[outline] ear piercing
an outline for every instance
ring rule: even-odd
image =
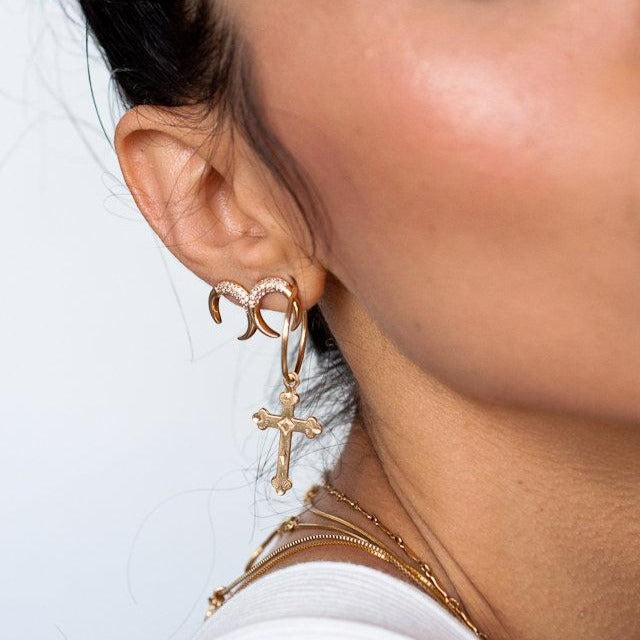
[[[238,337],[239,340],[245,340],[253,336],[257,329],[267,336],[277,338],[281,335],[271,328],[263,318],[260,307],[261,300],[269,293],[280,293],[293,300],[294,323],[292,329],[296,329],[300,323],[300,307],[297,297],[297,286],[295,282],[292,284],[282,278],[270,276],[262,279],[255,284],[249,292],[241,285],[233,281],[223,280],[216,284],[209,295],[209,310],[214,321],[219,325],[222,321],[219,306],[220,297],[224,296],[232,300],[244,309],[247,314],[248,325],[244,334]]]
[[[304,356],[307,336],[307,311],[302,308],[298,298],[298,290],[296,280],[291,276],[291,282],[279,277],[265,277],[255,284],[249,292],[239,284],[228,280],[219,282],[212,290],[209,297],[209,309],[213,319],[219,325],[222,321],[219,306],[220,296],[232,299],[247,312],[248,325],[246,331],[237,339],[246,340],[258,330],[270,337],[281,337],[281,369],[285,389],[279,394],[282,413],[271,413],[264,408],[260,409],[251,416],[259,429],[275,428],[279,429],[279,440],[276,472],[270,482],[278,495],[282,495],[293,486],[289,474],[292,438],[294,432],[303,433],[308,438],[314,438],[322,432],[322,427],[315,417],[299,418],[294,415],[294,407],[299,401],[299,395],[295,392],[300,382],[300,372]],[[268,293],[279,293],[285,295],[288,301],[285,316],[282,335],[273,330],[262,317],[260,306],[262,300]],[[295,362],[292,370],[289,366],[288,345],[290,332],[298,327],[301,329]]]

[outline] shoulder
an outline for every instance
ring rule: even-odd
[[[238,591],[204,624],[193,640],[281,640],[286,637],[302,640],[424,640],[432,637],[441,640],[476,640],[475,635],[438,603],[416,587],[377,569],[351,562],[331,561],[302,561],[297,564],[274,570]]]

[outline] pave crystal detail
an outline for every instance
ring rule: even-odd
[[[230,298],[245,309],[252,309],[257,307],[263,297],[270,293],[280,293],[290,298],[292,291],[292,285],[282,278],[272,276],[264,278],[254,285],[249,293],[240,285],[231,281],[222,281],[215,285],[216,294]]]
[[[248,303],[250,308],[255,308],[263,297],[270,293],[280,293],[290,298],[292,291],[292,285],[282,278],[274,277],[265,277],[253,286],[248,296]]]
[[[222,281],[215,285],[215,290],[218,295],[222,295],[234,301],[245,309],[247,309],[249,305],[249,293],[240,285],[234,282],[228,281]]]
[[[262,298],[270,293],[280,293],[286,296],[290,301],[295,296],[297,288],[295,282],[291,283],[281,277],[270,276],[262,279],[255,284],[249,292],[241,285],[233,281],[224,280],[217,283],[213,288],[209,297],[209,308],[214,321],[219,324],[222,320],[219,308],[219,298],[224,296],[243,308],[247,314],[248,325],[246,332],[238,339],[245,340],[252,336],[259,329],[265,336],[277,338],[281,335],[269,326],[262,316],[260,305]],[[297,328],[301,320],[301,312],[298,300],[294,298],[293,302],[294,322],[291,329]]]

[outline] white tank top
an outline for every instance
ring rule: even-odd
[[[279,569],[275,569],[246,586],[233,596],[203,624],[192,640],[477,640],[474,633],[439,603],[415,586],[380,570],[351,562],[333,561],[307,561]]]

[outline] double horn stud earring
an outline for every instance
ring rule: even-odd
[[[276,472],[270,482],[278,495],[283,495],[293,486],[289,474],[292,438],[294,432],[304,433],[307,438],[314,438],[322,432],[322,427],[315,417],[299,418],[294,415],[294,407],[299,401],[299,395],[295,392],[300,382],[300,373],[305,351],[307,336],[307,310],[303,309],[298,298],[298,289],[295,279],[291,276],[291,282],[274,276],[261,279],[249,292],[237,283],[226,280],[216,284],[209,295],[209,310],[214,321],[219,324],[222,320],[219,307],[220,296],[224,296],[234,301],[246,311],[248,324],[246,332],[237,339],[245,340],[251,337],[258,330],[268,337],[281,337],[281,366],[284,388],[278,397],[283,410],[280,414],[271,413],[263,407],[251,416],[259,429],[275,428],[279,430],[278,454]],[[261,299],[269,293],[279,293],[285,295],[288,301],[281,335],[273,330],[263,318],[260,309]],[[289,366],[288,345],[290,332],[300,327],[300,334],[295,362],[291,370]]]

